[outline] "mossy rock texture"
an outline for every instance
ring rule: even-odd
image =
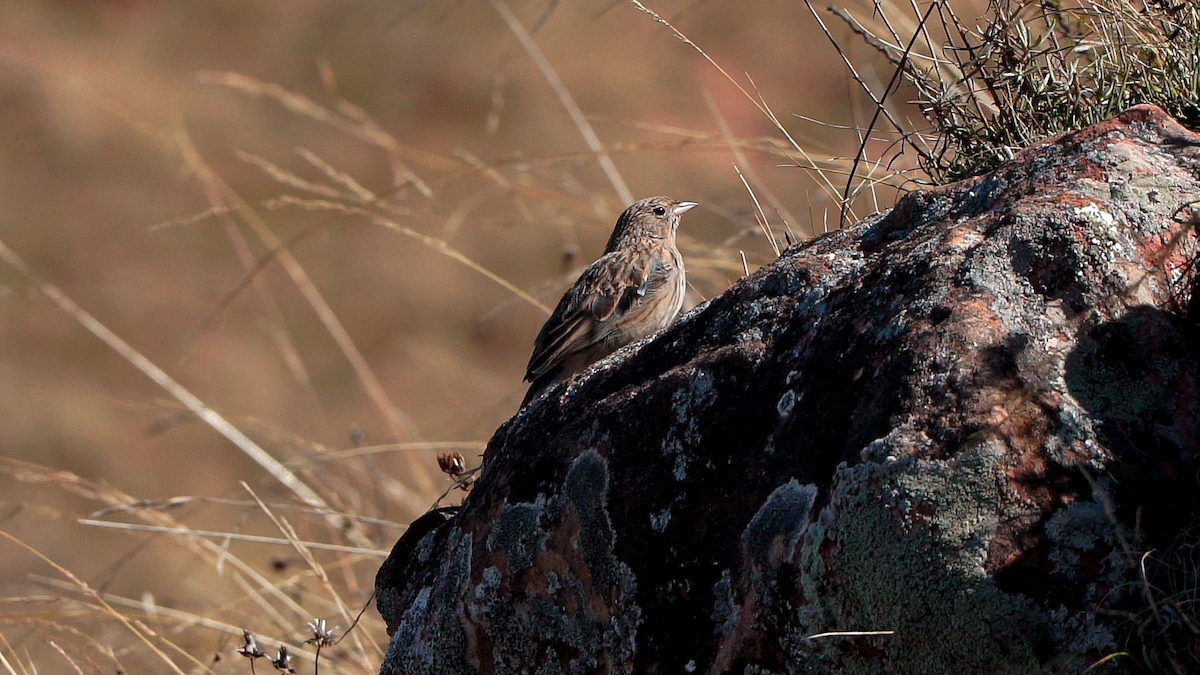
[[[1196,481],[1200,435],[1200,364],[1191,305],[1200,183],[1200,139],[1151,106],[1140,106],[1106,122],[1029,147],[988,175],[905,196],[891,211],[794,247],[650,340],[627,347],[526,407],[497,431],[487,448],[480,477],[460,512],[431,515],[404,537],[378,577],[380,608],[393,637],[380,672],[411,675],[463,673],[789,673],[1077,673],[1126,646],[1138,601],[1138,552],[1169,543],[1200,511]],[[1111,659],[1090,672],[1121,672],[1123,659]]]

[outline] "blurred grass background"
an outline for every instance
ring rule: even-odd
[[[361,216],[267,205],[282,195],[316,198],[263,172],[264,163],[345,192],[304,150],[371,191],[395,223],[435,238],[551,307],[582,267],[598,255],[623,204],[544,77],[486,0],[446,2],[213,1],[199,2],[27,0],[0,4],[0,238],[32,268],[279,459],[292,464],[337,510],[373,517],[363,535],[381,552],[449,484],[436,468],[437,442],[459,441],[471,465],[496,427],[514,412],[526,388],[520,378],[543,313],[494,281],[437,250]],[[169,606],[298,642],[306,618],[262,612],[222,566],[201,561],[173,535],[117,532],[81,525],[76,520],[123,499],[162,500],[185,495],[247,500],[243,480],[268,502],[292,498],[260,468],[43,296],[9,266],[0,270],[0,527],[104,592],[145,604],[141,617],[218,672],[249,672],[245,664],[206,661],[238,644],[238,637],[165,618],[154,609]],[[838,205],[807,166],[765,115],[697,52],[629,3],[513,1],[511,5],[594,127],[635,198],[661,194],[702,203],[684,219],[682,242],[694,303],[717,294],[742,275],[741,250],[752,268],[774,257],[733,164],[749,177],[776,235],[801,240],[837,223]],[[853,129],[823,127],[794,115],[864,127],[873,110],[804,6],[775,0],[663,1],[649,5],[766,103],[839,188],[860,140]],[[0,653],[67,668],[52,640],[79,661],[114,670],[76,630],[111,648],[116,664],[131,639],[126,628],[67,601],[36,575],[56,576],[46,564],[10,542],[0,542],[0,633],[10,645]],[[224,302],[272,247],[255,236],[244,213],[208,213],[235,205],[235,194],[284,242],[355,344],[404,424],[390,425],[348,360],[277,259],[265,263],[254,284]],[[290,548],[233,541],[231,551],[316,615],[346,625],[319,599]],[[193,528],[280,536],[278,529],[250,506],[204,501],[178,505],[169,513]],[[354,611],[367,600],[379,556],[338,557],[336,582]],[[284,512],[307,540],[346,541],[318,517]],[[847,38],[847,49],[864,54],[858,75],[881,90],[892,68]],[[332,111],[341,127],[290,110],[276,97],[246,92],[255,87]],[[858,198],[857,216],[891,205],[896,191],[883,186]],[[409,444],[300,467],[300,461],[399,442]],[[346,129],[376,129],[396,143],[390,150]],[[920,120],[903,95],[892,98],[896,114]],[[231,88],[229,72],[258,84]],[[43,473],[16,463],[27,462],[70,474]],[[383,645],[377,619],[366,631]],[[850,3],[864,17],[871,5]]]

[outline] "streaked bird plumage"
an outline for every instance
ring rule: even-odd
[[[676,246],[676,232],[682,215],[697,204],[660,196],[641,200],[628,207],[619,218],[602,256],[588,267],[562,298],[538,334],[524,380],[532,382],[522,406],[526,405],[549,386],[572,376],[625,345],[653,334],[670,325],[682,307],[686,286],[683,260]]]

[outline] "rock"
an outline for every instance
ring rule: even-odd
[[[1137,638],[1137,623],[1122,614],[1146,609],[1137,572],[1142,551],[1167,546],[1199,510],[1200,370],[1196,317],[1187,320],[1191,263],[1199,252],[1191,203],[1200,197],[1200,138],[1147,105],[1103,123],[1029,147],[988,175],[903,197],[892,211],[798,246],[687,315],[660,336],[624,349],[520,412],[497,431],[487,448],[481,476],[460,512],[400,541],[379,584],[380,609],[392,635],[382,674],[732,673],[1077,673]],[[888,635],[813,636],[834,631],[888,631]],[[1118,657],[1091,672],[1116,672],[1126,660]]]

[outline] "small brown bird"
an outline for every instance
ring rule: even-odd
[[[532,382],[521,406],[526,405],[552,384],[567,379],[625,345],[653,334],[670,325],[681,308],[686,288],[684,265],[675,238],[681,215],[698,204],[659,196],[638,201],[627,208],[619,218],[602,256],[588,267],[562,298],[537,337],[524,380]]]

